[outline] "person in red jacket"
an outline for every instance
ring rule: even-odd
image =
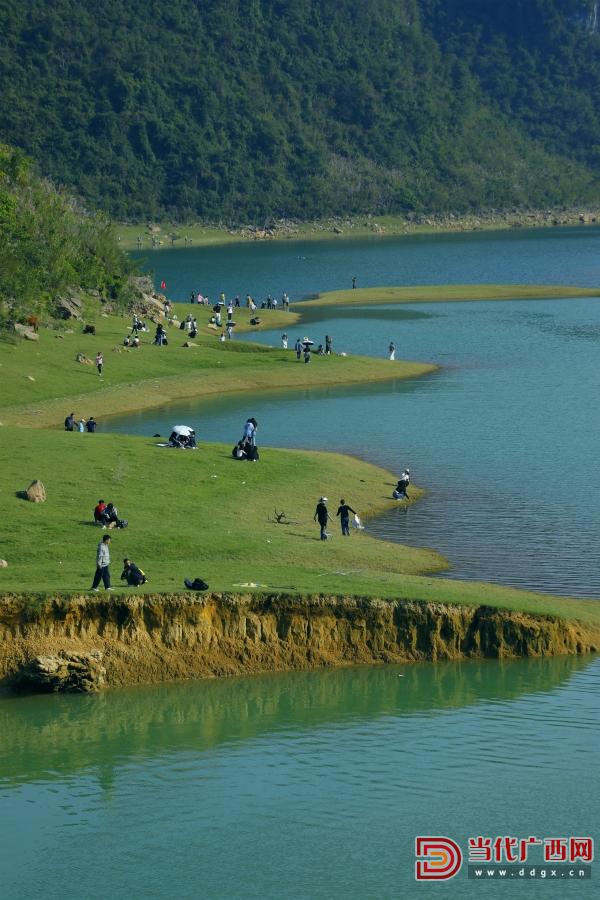
[[[106,504],[104,500],[100,499],[94,510],[94,518],[95,522],[104,526],[104,513],[106,508]]]

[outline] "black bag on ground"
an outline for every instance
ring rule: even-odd
[[[117,519],[117,528],[122,529],[127,527],[128,525],[128,520],[121,519]]]
[[[195,590],[200,591],[207,590],[209,586],[205,581],[199,578],[196,578],[193,580],[187,578],[184,579],[184,583],[187,588],[191,590]]]

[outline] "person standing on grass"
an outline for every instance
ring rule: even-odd
[[[324,541],[328,539],[328,536],[326,531],[326,527],[330,517],[327,508],[327,497],[321,497],[317,505],[314,516],[314,521],[318,521],[320,528],[320,540]]]
[[[96,430],[97,423],[93,416],[90,416],[86,423],[86,427],[88,432],[93,434]]]
[[[332,349],[332,339],[330,335],[326,335],[325,340],[325,354],[327,355],[331,355]]]
[[[109,568],[110,562],[110,557],[109,546],[111,542],[111,536],[106,533],[98,545],[96,559],[96,569],[91,590],[95,592],[99,592],[99,586],[101,579],[106,590],[112,590],[110,579],[110,572]]]
[[[71,412],[65,419],[64,425],[65,431],[74,432],[74,412]]]
[[[104,360],[103,359],[103,354],[99,351],[97,354],[95,362],[96,362],[96,366],[100,377],[102,376],[102,372]]]
[[[283,333],[281,338],[282,342],[282,346],[284,350],[288,350],[288,337],[287,333]]]
[[[340,505],[335,515],[340,516],[342,535],[349,536],[349,513],[356,515],[356,511],[346,504],[345,500],[342,498],[340,501]]]
[[[395,359],[395,355],[396,347],[395,342],[391,341],[388,348],[389,352],[389,357],[390,361],[394,361]]]
[[[303,345],[300,339],[301,338],[298,338],[295,344],[296,357],[298,361],[300,361],[302,354],[303,349]]]

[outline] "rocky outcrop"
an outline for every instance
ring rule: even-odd
[[[14,687],[21,690],[36,692],[86,693],[99,691],[105,684],[106,671],[102,663],[102,652],[93,650],[84,654],[61,652],[54,656],[39,656],[26,663],[20,671],[16,673],[13,682]]]
[[[81,296],[75,292],[70,292],[65,295],[56,297],[54,303],[54,313],[57,318],[65,319],[81,319],[83,314],[83,302]]]
[[[37,656],[53,657],[102,651],[107,684],[111,685],[352,664],[471,658],[532,657],[590,652],[600,647],[600,631],[574,621],[482,606],[460,606],[398,600],[394,601],[317,596],[304,598],[282,595],[202,595],[181,594],[131,597],[58,597],[34,600],[17,596],[0,597],[0,678],[6,685],[29,662]]]
[[[31,502],[38,503],[42,503],[46,501],[47,497],[45,487],[42,481],[36,479],[31,483],[24,493],[24,498]]]
[[[34,341],[39,341],[39,335],[32,326],[27,324],[15,323],[14,325],[14,329],[16,333],[27,340]]]

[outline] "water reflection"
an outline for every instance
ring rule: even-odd
[[[552,690],[589,665],[589,658],[559,657],[545,660],[479,661],[378,667],[210,680],[115,690],[100,695],[11,698],[0,701],[0,786],[61,778],[71,772],[101,768],[103,780],[112,766],[174,752],[197,751],[243,742],[279,732],[308,732],[326,728],[343,728],[350,723],[356,726],[389,716],[431,715],[447,709],[467,707],[482,701],[508,701],[523,695]]]

